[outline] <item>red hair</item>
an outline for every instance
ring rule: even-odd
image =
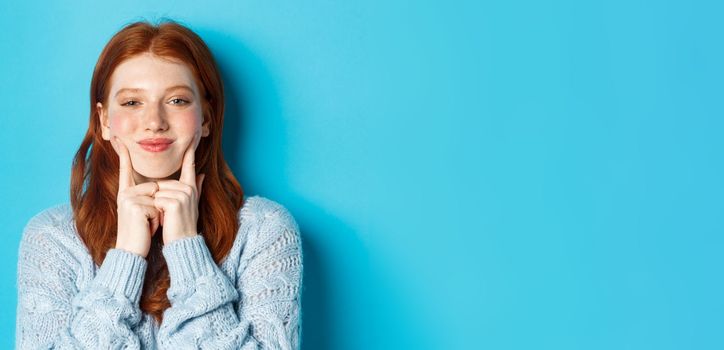
[[[224,93],[222,81],[215,61],[209,49],[200,37],[188,28],[172,20],[167,19],[156,25],[143,21],[128,24],[112,37],[102,51],[96,64],[91,81],[89,127],[74,158],[72,166],[70,196],[76,227],[96,264],[101,265],[108,250],[115,247],[117,227],[117,201],[119,166],[119,159],[111,145],[102,138],[100,121],[95,104],[100,101],[106,107],[110,86],[110,78],[116,67],[125,60],[140,54],[147,53],[186,64],[193,73],[201,95],[204,122],[209,121],[210,136],[202,138],[196,150],[196,172],[206,174],[199,204],[198,231],[203,233],[207,245],[217,265],[228,254],[233,244],[238,227],[238,211],[243,204],[244,195],[243,190],[224,159],[221,144],[224,110]],[[161,234],[157,231],[147,258],[148,264],[140,304],[141,310],[155,317],[157,323],[161,323],[164,310],[171,306],[166,294],[170,283],[168,269],[161,253]]]

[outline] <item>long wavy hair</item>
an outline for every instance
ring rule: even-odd
[[[119,169],[119,158],[110,144],[102,138],[99,116],[95,104],[100,101],[105,107],[109,96],[110,78],[116,67],[125,60],[140,54],[146,53],[184,63],[192,72],[201,93],[204,122],[209,121],[210,135],[201,139],[196,152],[196,173],[206,173],[199,204],[198,232],[202,232],[209,249],[217,265],[228,254],[233,244],[238,227],[238,211],[243,204],[244,196],[243,190],[224,159],[221,144],[224,110],[224,93],[222,81],[215,61],[209,49],[201,38],[188,28],[173,20],[165,19],[155,25],[144,20],[128,24],[113,36],[101,52],[93,73],[90,92],[90,115],[88,129],[74,158],[72,166],[70,196],[76,227],[82,240],[87,247],[95,263],[100,267],[109,249],[115,246],[117,227],[117,200]],[[141,311],[152,315],[160,325],[163,318],[163,311],[171,306],[166,294],[170,284],[169,272],[161,250],[161,234],[157,231],[147,258],[148,264],[140,302]]]

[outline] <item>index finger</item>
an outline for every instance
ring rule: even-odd
[[[117,148],[119,159],[119,193],[129,187],[135,186],[135,182],[133,178],[132,171],[132,165],[130,157],[128,150],[125,146],[118,138],[114,136],[114,142]]]
[[[184,155],[181,172],[180,176],[179,181],[195,188],[196,188],[195,158],[196,142],[196,136],[194,139],[189,145]]]

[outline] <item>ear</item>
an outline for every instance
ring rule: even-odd
[[[206,137],[209,136],[210,132],[210,128],[209,127],[210,123],[210,119],[207,120],[207,121],[202,124],[202,137]]]
[[[107,113],[104,109],[102,104],[98,101],[96,105],[97,112],[101,126],[102,137],[105,141],[106,140],[110,141],[110,128],[108,124],[108,118]]]

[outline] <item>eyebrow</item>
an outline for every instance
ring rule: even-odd
[[[118,90],[114,96],[117,96],[123,92],[129,91],[130,92],[134,92],[145,91],[145,89],[139,88],[123,88],[119,90]],[[187,85],[175,85],[166,89],[166,92],[173,90],[180,89],[184,89],[188,90],[193,93],[193,89],[192,89]]]

